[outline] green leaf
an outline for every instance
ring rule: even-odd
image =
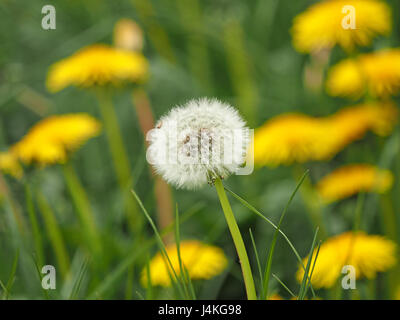
[[[275,230],[270,248],[268,254],[267,262],[265,271],[264,275],[263,294],[263,296],[266,300],[268,296],[268,289],[271,270],[272,264],[273,255],[281,225],[283,221],[285,215],[292,201],[303,182],[304,180],[307,176],[310,170],[306,170],[305,172],[298,183],[295,189],[291,195],[280,217],[280,219],[278,225]]]

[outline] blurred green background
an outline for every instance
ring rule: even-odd
[[[144,55],[150,60],[150,77],[145,86],[157,119],[173,106],[195,97],[212,96],[226,101],[239,108],[251,127],[256,128],[273,116],[287,111],[298,111],[313,115],[328,115],[351,103],[327,96],[323,90],[309,90],[304,83],[304,69],[311,59],[294,51],[291,41],[290,30],[293,18],[315,1],[293,0],[129,0],[42,1],[0,0],[0,150],[5,150],[24,135],[33,124],[47,115],[86,111],[100,120],[96,99],[85,91],[71,87],[52,95],[45,88],[45,78],[50,65],[89,44],[100,43],[112,44],[113,25],[121,18],[132,18],[143,28],[145,39]],[[91,140],[73,155],[72,162],[88,194],[100,228],[104,257],[93,266],[90,261],[76,298],[122,299],[146,296],[137,280],[146,260],[157,251],[156,244],[133,261],[133,256],[140,248],[127,225],[106,139],[103,134]],[[202,240],[222,247],[230,260],[229,268],[221,275],[209,281],[195,282],[198,298],[245,299],[245,293],[235,251],[215,191],[208,186],[196,192],[173,190],[174,201],[178,203],[181,214],[191,213],[181,226],[182,238]],[[83,263],[90,253],[85,244],[61,171],[57,165],[35,172],[35,187],[40,188],[53,209],[67,247],[73,278],[68,281],[57,275],[57,290],[49,292],[50,298],[66,298],[79,274]],[[10,298],[44,298],[29,246],[21,240],[9,204],[4,200],[0,209],[0,279],[4,284],[9,279],[16,253],[19,248],[19,259]],[[251,176],[233,176],[225,183],[271,219],[276,222],[296,184],[292,168],[280,167],[275,169],[259,168]],[[113,98],[133,170],[134,187],[150,214],[156,213],[153,186],[145,158],[145,148],[129,90],[120,90]],[[298,170],[310,169],[311,180],[315,181],[341,164],[364,161],[392,169],[396,176],[393,195],[399,194],[398,131],[386,140],[371,135],[347,148],[328,163],[310,163]],[[314,233],[301,197],[297,195],[290,207],[282,227],[302,256],[307,255]],[[231,199],[255,270],[255,263],[248,230],[252,229],[263,262],[274,230],[236,201]],[[324,217],[330,235],[351,229],[356,198],[326,207]],[[272,271],[294,290],[298,287],[294,275],[297,269],[297,260],[287,244],[279,238]],[[399,45],[400,2],[388,1],[393,10],[393,31],[390,37],[375,39],[372,47],[359,49],[366,52],[382,47]],[[368,194],[365,207],[365,229],[372,233],[380,233],[380,200],[378,196]],[[4,177],[23,215],[27,217],[24,187],[11,177]],[[56,30],[43,30],[41,9],[47,3],[56,7]],[[39,216],[47,264],[57,265],[49,237]],[[378,278],[378,298],[387,298],[386,279],[383,275]],[[346,55],[340,48],[334,48],[329,64],[337,62]],[[281,286],[272,280],[274,291],[288,298]],[[158,290],[153,297],[171,297],[171,292]],[[394,197],[396,213],[400,208],[399,197]],[[154,235],[146,224],[148,240]],[[318,295],[327,297],[322,290]]]

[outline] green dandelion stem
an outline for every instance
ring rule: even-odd
[[[59,268],[61,274],[64,279],[69,277],[70,262],[64,240],[59,226],[53,211],[43,194],[38,190],[37,195],[38,206],[42,215],[50,242],[53,247],[58,264]]]
[[[168,34],[163,27],[163,26],[158,23],[158,19],[156,16],[156,10],[153,6],[151,1],[131,0],[133,6],[138,14],[142,24],[146,29],[150,40],[160,55],[167,59],[170,63],[175,64],[177,59],[176,59]]]
[[[211,92],[215,87],[213,84],[213,79],[211,73],[210,59],[204,34],[204,30],[202,29],[204,25],[203,12],[199,0],[177,0],[176,3],[180,20],[181,20],[182,28],[192,35],[186,41],[189,62],[188,63],[193,75],[195,76],[198,81],[207,92]]]
[[[121,132],[110,94],[103,92],[99,92],[97,96],[98,98],[100,111],[102,116],[106,136],[109,143],[110,150],[120,188],[123,195],[128,217],[128,221],[133,231],[139,231],[143,220],[139,214],[137,205],[129,194],[129,190],[132,183],[132,172],[127,152],[124,146],[123,140]]]
[[[225,192],[221,179],[217,178],[215,182],[215,185],[222,208],[232,237],[239,257],[244,279],[248,300],[256,300],[257,298],[253,277],[249,261],[244,242],[232,210],[228,199]]]
[[[25,184],[25,191],[26,205],[29,218],[32,231],[34,246],[36,257],[37,263],[41,268],[44,264],[44,254],[43,243],[39,225],[36,214],[35,209],[34,203],[30,186],[27,184]]]
[[[11,191],[8,186],[6,181],[0,171],[0,195],[4,195],[4,205],[7,205],[13,215],[14,221],[17,229],[22,239],[25,239],[26,232],[26,228],[27,229],[25,220],[18,203],[14,198],[14,197]]]
[[[320,236],[324,240],[327,236],[327,232],[324,224],[323,217],[323,206],[321,203],[317,192],[312,184],[309,175],[304,180],[300,191],[304,204],[305,204],[310,221],[314,228],[318,227]],[[300,175],[305,171],[301,165],[297,165],[294,169],[294,175],[296,180],[299,180]]]
[[[248,55],[248,49],[245,42],[246,38],[242,27],[238,21],[231,19],[225,23],[222,34],[230,76],[234,92],[237,97],[237,106],[242,114],[244,114],[250,125],[254,125],[256,123],[257,113],[257,107],[259,99],[259,93],[253,75],[253,66]]]
[[[381,207],[382,209],[382,222],[384,226],[385,232],[388,238],[392,240],[397,241],[397,219],[396,214],[394,210],[392,202],[389,195],[388,194],[384,194],[380,196]]]
[[[73,167],[70,163],[66,163],[66,164],[62,166],[66,182],[68,188],[73,202],[76,208],[81,223],[83,228],[86,239],[90,248],[95,256],[99,257],[101,252],[101,243],[100,238],[96,224],[95,217],[90,204],[88,197],[84,188],[80,182],[78,177]]]

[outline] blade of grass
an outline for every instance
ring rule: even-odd
[[[70,294],[69,296],[69,300],[71,300],[76,299],[79,293],[81,286],[82,282],[87,271],[87,267],[88,265],[89,259],[86,258],[83,262],[79,271],[78,276],[74,284]]]
[[[308,281],[306,286],[306,290],[305,294],[307,294],[308,288],[310,287],[311,283],[311,281],[315,266],[318,256],[320,249],[321,244],[322,242],[320,241],[316,250],[316,253],[314,261],[310,274],[308,278]],[[314,297],[315,299],[315,294]]]
[[[181,295],[184,296],[183,289],[181,286],[178,276],[176,272],[173,267],[172,263],[167,253],[167,251],[165,245],[159,232],[158,231],[156,226],[152,219],[145,208],[144,207],[142,202],[134,190],[132,189],[131,191],[143,212],[154,232],[162,255],[165,257],[167,264],[169,267],[167,269],[169,273],[172,271],[173,275],[174,276],[170,278],[173,285],[176,280],[177,288],[178,290]],[[169,268],[171,269],[170,271]]]
[[[297,184],[296,188],[295,189],[292,193],[287,203],[282,212],[277,228],[276,228],[274,233],[272,242],[268,253],[268,257],[265,271],[264,275],[263,294],[263,296],[266,300],[268,296],[268,289],[272,263],[273,256],[277,240],[280,228],[283,221],[285,215],[292,201],[303,182],[310,170],[306,170],[301,178]]]
[[[181,256],[180,247],[180,228],[179,215],[178,206],[176,203],[175,218],[175,238],[177,251],[179,266],[180,270],[179,271],[179,280],[181,283],[187,298],[190,299],[190,294],[187,285],[188,281],[187,281],[185,272],[184,271],[184,267]]]
[[[0,279],[0,286],[3,290],[3,292],[2,299],[6,299],[5,297],[9,295],[8,291],[6,287],[2,281]]]
[[[15,254],[11,270],[9,278],[6,285],[6,294],[4,298],[7,300],[9,296],[11,289],[14,283],[16,273],[18,264],[19,256],[19,249],[17,249],[16,254]]]
[[[298,300],[303,300],[305,296],[306,292],[306,285],[309,278],[309,272],[311,263],[313,259],[313,255],[317,238],[318,231],[318,227],[317,227],[315,232],[311,248],[310,250],[308,259],[305,271],[300,288],[298,296]]]
[[[129,268],[127,275],[127,281],[125,291],[125,300],[132,300],[132,296],[134,279],[134,267],[132,266],[133,267]]]
[[[261,293],[264,292],[263,285],[264,285],[263,280],[262,270],[257,248],[255,242],[251,228],[249,228],[249,232],[251,240],[255,254],[257,264],[257,268],[259,273],[260,281],[260,291]]]
[[[232,195],[240,202],[251,211],[264,220],[276,229],[278,229],[280,234],[282,235],[292,250],[296,257],[301,267],[305,270],[305,267],[301,258],[298,252],[292,243],[283,231],[279,229],[278,228],[273,222],[256,209],[250,204],[245,200],[235,193],[229,189],[225,187],[225,190],[229,192]],[[315,293],[312,286],[311,287],[311,291],[313,292],[313,296]]]
[[[152,300],[153,298],[153,288],[150,271],[149,256],[148,256],[146,260],[146,270],[147,278],[146,295],[146,299],[148,300]]]
[[[121,278],[121,277],[127,269],[131,267],[139,257],[148,253],[152,246],[157,243],[156,237],[154,235],[152,238],[146,241],[136,250],[131,251],[123,261],[111,272],[107,275],[104,279],[92,292],[88,297],[88,299],[95,299],[103,295],[110,288],[114,285],[117,280]],[[200,210],[204,205],[202,202],[196,204],[189,210],[183,214],[181,219],[181,223],[187,220],[194,214]],[[173,231],[175,226],[176,225],[172,224],[160,232],[161,236],[163,236]]]
[[[278,227],[269,219],[251,205],[245,200],[232,191],[226,187],[225,186],[226,191],[227,191],[238,200],[245,206],[254,213],[260,217],[276,229],[278,229]],[[301,266],[305,269],[305,267],[302,262],[302,260],[298,252],[292,243],[286,235],[282,230],[279,230],[279,232],[284,238],[294,253],[297,259]]]
[[[295,294],[279,279],[276,275],[272,273],[272,275],[282,286],[293,298],[296,298]]]
[[[44,289],[41,284],[42,282],[43,277],[39,266],[36,259],[35,259],[34,255],[31,255],[35,268],[37,272],[40,284],[40,286],[42,289],[43,294],[45,299],[48,300],[49,300],[49,295],[47,291],[47,290]]]
[[[143,296],[139,291],[136,291],[136,293],[138,296],[140,300],[146,300]]]
[[[196,295],[193,284],[188,271],[186,267],[184,265],[184,270],[185,276],[187,280],[189,288],[189,293],[190,291],[191,297],[189,297],[193,300],[196,300]]]

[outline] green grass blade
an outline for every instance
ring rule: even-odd
[[[295,255],[301,267],[305,270],[305,267],[301,258],[298,252],[290,240],[285,233],[281,230],[269,219],[264,215],[245,200],[235,193],[226,187],[225,186],[226,191],[227,191],[246,207],[251,211],[268,223],[274,228],[279,230],[279,232],[283,237],[286,241]],[[311,289],[314,293],[314,291],[311,285]]]
[[[283,283],[284,282],[280,280],[276,275],[272,273],[272,275],[282,286],[292,297],[296,298],[295,294]]]
[[[308,259],[305,271],[300,288],[298,296],[298,300],[303,300],[306,294],[306,288],[307,282],[309,278],[309,272],[311,263],[313,259],[313,255],[316,243],[318,231],[318,226],[315,232],[311,248],[310,250]]]
[[[189,288],[190,296],[191,294],[190,299],[195,300],[196,300],[196,295],[193,284],[188,271],[186,267],[184,265],[184,269],[185,277],[186,277]]]
[[[148,256],[146,260],[146,265],[145,269],[147,276],[146,296],[147,301],[148,300],[152,300],[153,298],[153,288],[150,271],[149,256]]]
[[[321,244],[322,242],[320,241],[316,250],[316,253],[312,268],[310,274],[308,278],[308,281],[306,287],[306,291],[305,293],[306,295],[309,288],[311,285],[311,281],[314,270],[319,253]],[[315,293],[313,293],[313,297],[315,298]]]
[[[38,264],[37,260],[36,260],[34,255],[31,256],[36,270],[38,275],[40,286],[42,289],[43,294],[45,299],[48,300],[50,298],[47,290],[45,290],[42,286],[42,282],[43,276],[41,272],[40,266]]]
[[[8,299],[8,294],[9,294],[14,283],[15,277],[17,271],[19,256],[19,249],[17,249],[17,251],[14,257],[14,258],[10,274],[9,278],[6,285],[7,292],[6,293],[5,299]]]
[[[136,261],[140,257],[148,253],[152,246],[153,246],[157,243],[156,236],[153,236],[152,238],[144,242],[138,250],[135,250],[129,253],[126,258],[122,260],[118,266],[104,278],[102,282],[92,291],[88,298],[89,299],[96,299],[101,296],[105,294],[122,276]],[[204,203],[200,202],[195,204],[192,208],[188,210],[182,215],[181,219],[181,223],[189,219],[202,208],[204,207]],[[175,224],[172,224],[162,230],[160,234],[162,237],[174,231]]]
[[[277,240],[281,225],[283,221],[285,215],[292,201],[303,182],[309,172],[307,169],[299,181],[295,189],[292,193],[287,203],[282,212],[277,228],[276,228],[274,233],[272,242],[268,253],[268,257],[265,272],[264,274],[263,295],[264,298],[267,299],[268,293],[268,289],[273,257],[274,252]]]
[[[232,191],[225,187],[226,190],[240,202],[250,210],[257,215],[270,224],[273,228],[278,229],[278,228],[271,220],[264,216],[261,212],[256,209],[245,200],[236,194]],[[303,268],[304,269],[306,268],[305,267],[302,262],[302,260],[298,252],[292,243],[286,235],[282,230],[279,230],[279,232],[284,238],[294,253],[297,259]]]
[[[6,287],[2,281],[0,279],[0,287],[2,288],[3,292],[2,299],[7,299],[5,298],[9,296],[9,295],[8,291]]]
[[[188,281],[186,278],[186,274],[184,271],[185,266],[183,264],[181,256],[180,247],[180,226],[179,215],[178,206],[176,203],[175,222],[175,238],[177,251],[179,266],[180,270],[179,271],[179,278],[178,280],[180,281],[185,293],[186,297],[190,300],[190,292],[187,286]]]
[[[140,300],[146,300],[143,296],[139,291],[136,291],[136,293],[138,296]]]
[[[70,294],[69,296],[69,300],[72,300],[77,298],[81,287],[81,285],[87,271],[89,259],[86,258],[83,262],[80,269],[78,273],[78,276],[74,284]]]
[[[261,293],[264,292],[263,284],[264,286],[262,271],[261,265],[259,257],[258,252],[251,228],[249,228],[249,232],[253,248],[253,250],[255,253],[256,261],[260,279],[260,291]]]
[[[19,249],[17,249],[17,251],[14,257],[12,267],[11,269],[9,278],[6,285],[2,284],[4,283],[0,281],[0,286],[2,287],[3,291],[2,299],[7,300],[9,299],[11,289],[14,283],[16,271],[17,271],[18,262],[19,254]]]
[[[173,276],[171,277],[171,281],[173,285],[176,281],[178,292],[183,296],[184,296],[183,289],[181,286],[178,276],[176,272],[173,267],[172,263],[167,253],[167,251],[165,245],[159,232],[158,231],[156,226],[154,222],[144,207],[142,202],[134,190],[132,189],[131,191],[143,212],[154,232],[160,249],[163,256],[166,260],[167,264],[169,267],[167,269],[169,273],[172,271]],[[169,270],[170,267],[171,270]]]

